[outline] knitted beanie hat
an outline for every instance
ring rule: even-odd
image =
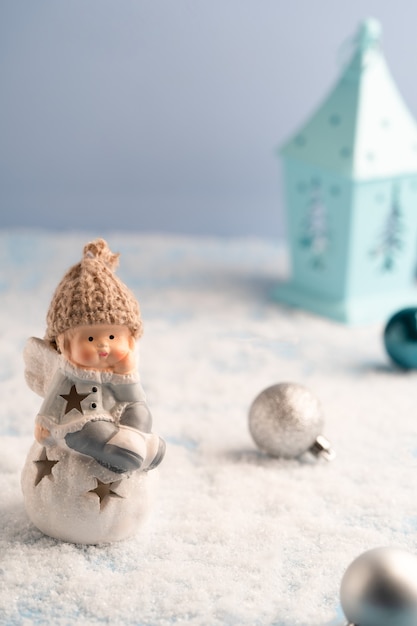
[[[113,254],[104,239],[98,239],[85,245],[81,262],[69,269],[57,287],[52,299],[47,315],[47,327],[45,339],[49,340],[52,344],[56,344],[56,338],[64,331],[78,326],[100,324],[113,324],[127,326],[131,331],[133,336],[137,338],[142,335],[142,323],[138,303],[133,294],[120,280],[113,272],[118,264],[119,254]]]

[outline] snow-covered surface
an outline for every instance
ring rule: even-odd
[[[139,297],[145,322],[145,334],[140,343],[142,383],[154,416],[154,430],[166,439],[169,449],[160,470],[159,494],[148,528],[132,540],[98,547],[61,543],[43,535],[28,522],[19,483],[40,399],[24,385],[22,352],[27,336],[44,336],[46,312],[53,290],[67,268],[79,260],[84,242],[103,233],[50,234],[41,232],[1,232],[0,237],[1,350],[0,373],[1,420],[0,425],[0,622],[11,626],[33,624],[77,625],[98,624],[150,626],[176,624],[211,626],[319,626],[345,623],[339,607],[339,586],[344,570],[357,555],[374,546],[391,545],[417,551],[416,489],[417,485],[417,372],[403,373],[390,365],[381,340],[382,324],[352,329],[279,305],[269,298],[272,285],[286,274],[285,250],[271,241],[232,239],[231,240],[106,234],[111,248],[122,253],[119,275]],[[280,380],[304,384],[320,398],[326,418],[325,433],[338,453],[333,463],[304,460],[282,461],[260,455],[248,433],[247,414],[250,403],[263,388]]]

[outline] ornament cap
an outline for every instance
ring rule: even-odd
[[[318,435],[312,446],[308,449],[312,454],[318,457],[321,457],[328,461],[332,461],[336,456],[336,452],[331,446],[330,442],[326,437],[322,435]]]

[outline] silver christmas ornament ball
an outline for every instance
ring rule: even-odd
[[[340,594],[342,607],[350,626],[417,626],[417,556],[404,550],[393,548],[377,548],[366,552],[353,561],[344,574],[341,585]]]
[[[265,389],[254,400],[249,411],[249,429],[255,443],[261,450],[274,457],[292,458],[300,456],[308,450],[316,454],[323,454],[328,459],[333,458],[334,454],[330,447],[329,442],[320,434],[324,423],[324,419],[319,401],[310,391],[303,386],[295,383],[279,383]]]

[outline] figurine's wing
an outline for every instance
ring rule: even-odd
[[[28,385],[34,392],[43,397],[45,397],[48,387],[59,363],[59,355],[56,350],[51,347],[46,341],[35,337],[32,337],[27,340],[23,355],[25,363],[25,378]]]

